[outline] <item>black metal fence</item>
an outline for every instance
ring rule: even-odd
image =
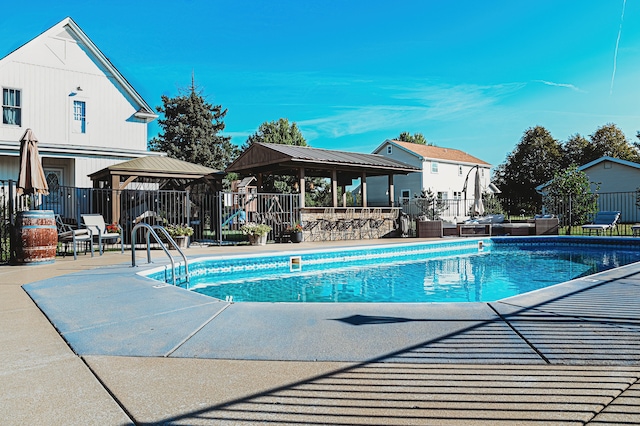
[[[279,241],[284,238],[287,228],[300,221],[300,211],[301,203],[299,194],[291,194],[226,192],[212,193],[203,188],[199,188],[190,193],[190,210],[191,214],[189,222],[194,230],[193,240],[201,242],[220,244],[237,242],[247,240],[247,236],[242,233],[242,226],[250,222],[270,225],[272,229],[268,236],[268,240]]]
[[[52,210],[71,226],[82,226],[82,214],[98,213],[103,215],[106,223],[118,223],[123,227],[126,245],[130,243],[131,229],[139,222],[164,225],[190,225],[194,231],[191,241],[215,244],[235,243],[248,240],[242,232],[242,226],[247,222],[264,223],[272,228],[268,240],[279,241],[283,239],[288,227],[300,221],[300,194],[230,193],[213,192],[205,186],[194,187],[191,191],[147,190],[119,190],[69,187],[60,187],[46,196],[17,196],[14,181],[0,181],[0,262],[7,262],[10,258],[10,231],[16,212],[29,209]],[[580,228],[573,219],[573,209],[571,197],[552,206],[543,204],[542,196],[538,199],[508,199],[484,196],[485,213],[504,213],[507,220],[526,219],[540,213],[552,213],[558,216],[565,233],[580,233]],[[421,216],[459,221],[472,214],[474,200],[470,199],[427,199],[415,198],[401,200],[401,206],[412,222]],[[631,235],[631,227],[627,224],[640,223],[640,192],[597,193],[597,211],[621,211],[622,235]],[[590,217],[583,220],[588,222]]]
[[[590,222],[598,211],[621,211],[619,228],[621,235],[632,235],[630,224],[640,223],[640,192],[636,191],[629,192],[601,193],[595,194],[595,207],[587,214],[582,214],[584,209],[576,205],[574,199],[570,196],[550,204],[545,204],[543,197],[509,199],[487,195],[483,196],[484,214],[504,214],[506,219],[511,221],[528,219],[537,214],[552,214],[558,217],[564,233],[571,234],[581,233],[581,224]],[[408,215],[410,221],[415,222],[419,217],[423,216],[429,219],[442,219],[454,222],[458,222],[473,215],[474,199],[438,199],[414,198],[401,200],[401,204],[404,213]]]
[[[0,181],[0,262],[10,261],[10,231],[17,212],[24,210],[50,210],[61,216],[62,220],[73,227],[81,227],[83,214],[101,214],[107,224],[118,223],[123,229],[125,244],[130,244],[132,228],[138,223],[143,222],[153,225],[190,225],[194,232],[191,241],[216,244],[235,243],[248,240],[241,227],[248,222],[264,223],[272,228],[267,239],[278,241],[283,238],[288,227],[300,221],[300,194],[215,193],[202,186],[191,191],[157,190],[121,190],[67,187],[60,186],[46,195],[17,196],[15,181]]]

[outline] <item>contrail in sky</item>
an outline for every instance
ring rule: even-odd
[[[612,94],[615,76],[616,71],[617,59],[618,50],[621,34],[626,4],[626,0],[623,0],[623,4],[621,18],[620,25],[615,47],[614,56],[613,71],[612,75],[610,91],[610,95]]]

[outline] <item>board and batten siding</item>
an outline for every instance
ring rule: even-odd
[[[0,179],[18,179],[20,139],[27,128],[31,128],[40,142],[39,146],[44,168],[57,174],[65,186],[92,187],[88,175],[117,163],[152,154],[147,151],[147,122],[155,117],[150,108],[81,30],[70,18],[66,18],[0,60],[0,87],[21,90],[21,125],[5,125],[0,122]],[[83,101],[85,105],[85,132],[80,132],[73,118],[74,101]],[[141,111],[140,118],[134,116]]]
[[[147,124],[133,116],[137,110],[135,105],[93,57],[88,54],[70,34],[65,36],[47,37],[43,39],[37,38],[3,59],[0,71],[0,85],[21,90],[22,100],[22,126],[0,125],[0,140],[18,141],[26,128],[31,128],[41,142],[96,147],[146,150]],[[86,135],[72,132],[73,100],[86,101]]]

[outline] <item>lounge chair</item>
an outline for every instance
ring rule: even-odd
[[[124,253],[124,250],[122,234],[122,228],[118,225],[116,225],[119,232],[109,232],[103,217],[101,214],[85,214],[81,215],[84,227],[92,231],[94,240],[98,241],[100,255],[103,255],[103,242],[117,242],[119,238],[121,249],[121,253]]]
[[[91,249],[91,256],[94,257],[93,242],[93,237],[91,229],[73,229],[69,224],[65,224],[59,214],[55,214],[55,218],[58,234],[58,242],[64,245],[64,255],[66,255],[66,251],[69,244],[72,244],[73,250],[74,260],[77,260],[77,250],[80,243],[85,243],[85,255],[87,251],[87,244]]]
[[[583,231],[583,235],[587,230],[590,236],[593,231],[596,231],[596,235],[600,235],[601,232],[605,232],[609,229],[609,234],[612,235],[614,228],[619,234],[619,230],[617,227],[617,223],[620,217],[621,212],[617,211],[603,211],[597,213],[592,223],[583,225],[582,227]]]

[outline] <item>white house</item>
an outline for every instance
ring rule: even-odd
[[[490,173],[491,165],[460,150],[393,140],[386,140],[372,152],[421,168],[422,172],[394,176],[395,196],[394,204],[401,205],[406,201],[420,195],[422,191],[429,189],[442,200],[461,200],[459,209],[456,205],[456,211],[443,212],[443,216],[465,216],[464,200],[473,200],[475,187],[475,171],[479,171],[482,193],[490,192],[495,193],[500,191],[490,182]],[[367,192],[369,201],[372,205],[385,202],[388,198],[386,191],[387,186],[386,177],[370,177],[368,181]],[[452,209],[456,203],[451,201],[448,204]]]
[[[71,18],[66,18],[19,48],[0,59],[0,86],[2,90],[2,121],[0,125],[0,180],[17,179],[19,167],[19,140],[27,128],[31,128],[36,135],[45,173],[50,184],[83,187],[91,187],[91,182],[87,175],[117,163],[144,156],[161,154],[147,151],[147,124],[158,117],[153,110]]]

